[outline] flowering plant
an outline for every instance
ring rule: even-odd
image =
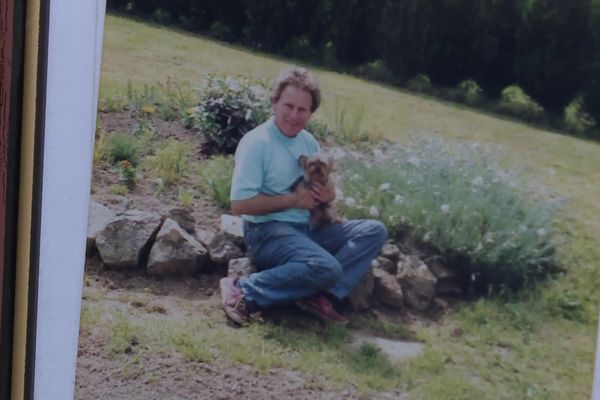
[[[385,151],[378,149],[374,150],[375,160],[365,159],[358,162],[350,156],[338,161],[338,171],[344,171],[342,178],[342,192],[351,196],[338,198],[340,211],[352,218],[378,218],[385,223],[392,234],[408,234],[418,245],[446,257],[448,262],[464,273],[464,278],[476,290],[498,290],[519,288],[545,274],[557,265],[556,250],[559,236],[554,222],[558,204],[538,189],[527,189],[517,174],[505,171],[501,168],[496,149],[488,149],[476,144],[449,143],[439,139],[411,141],[408,145],[387,145]]]

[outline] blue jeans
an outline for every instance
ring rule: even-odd
[[[237,286],[243,290],[245,299],[263,307],[292,302],[325,291],[341,300],[349,295],[365,273],[371,262],[379,253],[387,238],[387,232],[384,224],[374,220],[353,220],[339,224],[331,224],[317,230],[311,229],[309,225],[274,221],[265,223],[244,223],[244,239],[248,247],[251,259],[259,271],[239,280]]]

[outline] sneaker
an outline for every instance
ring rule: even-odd
[[[237,284],[238,278],[233,278],[225,277],[220,280],[220,287],[222,304],[225,312],[228,317],[235,322],[241,325],[247,324],[249,318],[249,314],[247,310],[246,303],[244,297],[243,291],[235,285]]]
[[[328,298],[324,294],[321,294],[300,300],[295,303],[299,308],[316,316],[326,322],[342,325],[346,325],[349,321],[348,318],[340,314],[336,311]]]

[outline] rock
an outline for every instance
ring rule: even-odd
[[[392,243],[386,243],[383,247],[380,254],[381,256],[386,258],[394,262],[395,263],[399,260],[400,254],[400,250],[398,246]]]
[[[167,217],[175,221],[181,227],[187,232],[191,234],[194,232],[196,223],[195,219],[192,215],[189,209],[183,208],[172,208],[167,213]]]
[[[239,217],[225,214],[221,216],[221,222],[220,229],[225,235],[229,239],[240,246],[244,246],[243,235],[243,220]]]
[[[403,289],[405,301],[407,305],[416,309],[423,311],[427,309],[431,301],[435,295],[436,285],[437,280],[428,268],[426,264],[421,261],[418,257],[405,255],[401,255],[398,264],[397,278]]]
[[[149,250],[150,241],[157,232],[161,224],[162,219],[158,214],[136,210],[130,210],[122,215],[115,218],[102,230],[96,236],[96,245],[103,261],[108,266],[122,268],[141,266]]]
[[[364,311],[370,308],[372,304],[376,302],[373,294],[375,285],[374,280],[373,272],[373,268],[369,268],[361,280],[348,297],[349,302],[353,310],[358,311]]]
[[[402,308],[404,304],[404,298],[402,288],[395,276],[382,268],[373,268],[374,284],[374,293],[376,298],[383,304],[396,308]]]
[[[228,277],[244,277],[256,272],[255,266],[251,263],[250,259],[246,257],[231,259],[228,264]]]
[[[352,340],[350,345],[354,348],[358,348],[365,343],[369,343],[381,349],[384,354],[394,363],[415,358],[419,356],[423,353],[423,344],[416,342],[408,342],[396,340],[392,340],[368,335],[361,333],[352,333],[351,337]]]
[[[431,272],[437,278],[436,291],[439,294],[460,294],[462,291],[462,286],[457,271],[446,266],[441,258],[435,257],[426,261],[426,264]]]
[[[215,233],[209,230],[200,228],[196,228],[194,232],[194,235],[197,240],[206,247],[209,247],[210,244],[214,239],[216,235]]]
[[[226,237],[223,233],[218,233],[220,234],[215,235],[213,239],[208,246],[208,250],[211,260],[216,263],[221,264],[226,264],[233,259],[242,257],[244,254],[242,250],[233,242]]]
[[[397,264],[391,260],[385,257],[380,256],[380,257],[376,257],[377,267],[382,269],[393,275],[395,275],[397,271]]]
[[[199,272],[208,262],[208,252],[199,242],[172,219],[167,218],[164,222],[156,237],[156,241],[152,247],[148,260],[147,270],[150,275],[194,274]]]
[[[91,252],[95,248],[96,242],[96,235],[101,231],[116,217],[116,213],[111,210],[107,207],[93,200],[90,203],[88,221],[86,252]]]

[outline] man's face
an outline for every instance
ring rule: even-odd
[[[311,110],[312,100],[310,93],[308,91],[289,85],[282,91],[279,100],[273,106],[275,118],[275,123],[281,132],[288,137],[295,137],[307,124],[312,114]]]

